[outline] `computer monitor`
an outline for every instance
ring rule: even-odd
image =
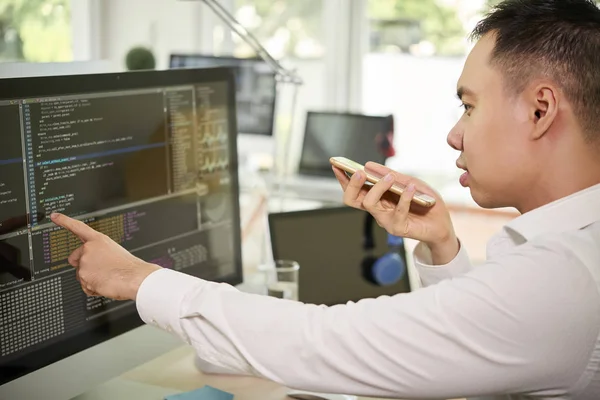
[[[276,99],[276,85],[275,74],[271,67],[263,60],[259,58],[251,58],[221,57],[198,54],[171,54],[170,59],[170,68],[208,68],[218,66],[232,67],[236,72],[237,125],[239,133],[270,136],[273,134]]]
[[[402,239],[395,251],[399,253],[405,266],[401,279],[392,284],[386,285],[377,284],[366,278],[364,267],[392,250],[388,246],[388,236],[385,230],[369,221],[370,215],[363,211],[343,206],[336,207],[278,213],[273,213],[268,216],[273,258],[297,261],[300,265],[299,282],[299,300],[306,303],[332,305],[381,296],[409,292],[411,288],[406,261],[405,249]]]
[[[242,281],[236,140],[234,76],[230,68],[217,68],[208,70],[179,70],[7,79],[0,79],[0,382],[0,398],[39,398],[32,393],[42,393],[45,399],[73,397],[90,388],[81,386],[99,384],[123,372],[119,367],[140,361],[139,354],[143,350],[149,358],[172,344],[119,340],[121,335],[143,324],[132,301],[114,301],[101,297],[86,297],[66,257],[81,244],[75,236],[51,223],[47,215],[56,210],[77,218],[109,236],[135,255],[150,262],[208,280],[237,284]],[[122,352],[93,350],[113,340],[131,346]],[[79,355],[88,348],[94,357],[86,361]],[[79,357],[76,364],[63,362],[71,357]]]
[[[333,177],[329,160],[333,156],[344,156],[362,164],[368,161],[373,161],[383,164],[388,156],[389,149],[393,147],[393,116],[372,116],[359,114],[330,112],[322,112],[308,111],[306,118],[305,131],[298,172],[302,175]]]

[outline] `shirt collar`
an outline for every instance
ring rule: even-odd
[[[505,230],[516,233],[521,236],[528,242],[540,234],[553,233],[558,233],[581,229],[595,222],[600,220],[600,183],[568,196],[555,201],[533,210],[518,217],[511,221],[505,226]]]

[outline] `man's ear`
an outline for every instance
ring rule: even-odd
[[[540,139],[550,128],[557,117],[559,108],[559,95],[558,88],[551,84],[545,83],[537,84],[532,90],[530,105],[530,117],[534,125],[534,128],[531,134],[531,138],[534,140]]]

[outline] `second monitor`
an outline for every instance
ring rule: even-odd
[[[170,68],[197,68],[230,67],[234,68],[236,72],[236,79],[237,123],[239,133],[271,136],[273,132],[276,96],[276,82],[274,73],[267,63],[258,58],[250,58],[244,59],[233,57],[220,57],[198,54],[172,54],[170,58]]]

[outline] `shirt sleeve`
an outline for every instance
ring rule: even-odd
[[[436,284],[446,279],[457,277],[468,272],[473,268],[466,250],[461,242],[459,251],[453,260],[444,265],[433,265],[431,252],[429,247],[425,243],[421,242],[415,248],[413,254],[414,265],[419,276],[423,287],[425,287]]]
[[[235,373],[259,375],[293,388],[325,392],[396,398],[450,398],[525,393],[550,388],[546,395],[559,397],[577,385],[584,384],[582,377],[600,329],[600,300],[596,286],[588,271],[576,257],[550,247],[523,246],[519,253],[505,256],[462,275],[413,292],[326,307],[240,292],[228,285],[208,282],[166,269],[151,274],[140,287],[137,300],[138,311],[144,321],[173,332],[193,347],[204,362]]]

